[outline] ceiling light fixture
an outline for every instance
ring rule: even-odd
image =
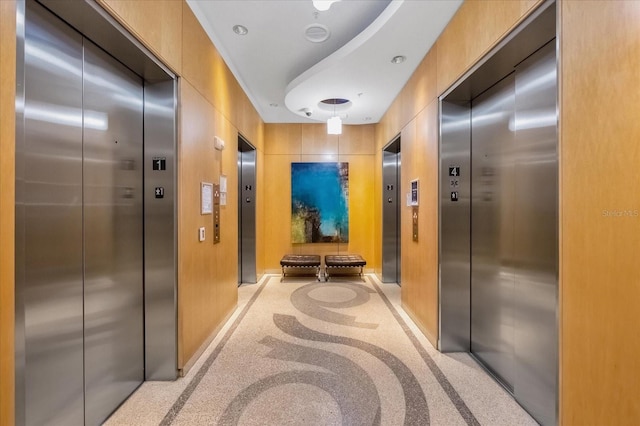
[[[248,33],[248,29],[245,26],[241,25],[234,25],[232,28],[234,32],[235,33],[242,36],[247,34]]]
[[[331,135],[340,135],[342,132],[342,121],[340,117],[338,116],[333,116],[327,120],[327,133]]]
[[[319,11],[328,11],[332,4],[341,0],[312,0],[313,6]]]
[[[347,99],[339,98],[329,98],[323,100],[318,104],[322,110],[329,112],[332,104],[333,108],[333,113],[331,117],[327,121],[327,133],[333,135],[340,135],[342,132],[342,120],[340,116],[336,111],[338,106],[340,108],[340,112],[343,112],[351,106],[351,102]]]
[[[399,64],[403,63],[406,59],[406,57],[402,55],[397,55],[399,56],[394,56],[391,60],[392,63],[395,64]]]

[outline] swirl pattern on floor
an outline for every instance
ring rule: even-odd
[[[523,410],[465,354],[441,354],[433,349],[396,303],[392,303],[387,294],[398,295],[398,287],[390,288],[369,276],[362,282],[340,280],[324,283],[299,279],[280,283],[277,277],[265,279],[245,305],[188,376],[173,385],[175,398],[158,423],[157,413],[138,420],[135,424],[192,425],[422,425],[536,424]],[[143,397],[135,394],[106,424],[111,425],[121,424]],[[148,392],[146,382],[138,393]],[[461,374],[471,375],[471,383]],[[477,389],[479,381],[484,388]]]

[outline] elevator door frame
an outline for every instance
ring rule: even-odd
[[[238,285],[245,283],[257,283],[256,250],[256,197],[257,193],[256,184],[257,152],[255,147],[245,138],[239,134],[238,139],[238,239]]]
[[[383,180],[382,185],[382,252],[381,281],[387,283],[394,283],[401,284],[401,254],[400,209],[401,201],[400,197],[401,171],[401,136],[399,135],[383,148],[382,159]]]
[[[144,299],[144,380],[173,380],[178,377],[177,362],[177,229],[176,186],[177,96],[177,77],[157,59],[94,1],[61,2],[53,0],[37,1],[80,34],[92,41],[143,79],[144,83],[144,237],[144,265],[141,273],[145,276]],[[24,166],[25,162],[25,94],[24,89],[25,53],[25,27],[24,20],[27,2],[37,3],[33,0],[17,0],[16,11],[18,18],[16,52],[17,85],[16,90],[16,275],[15,352],[16,425],[25,424],[25,354],[26,334],[25,325],[25,202]],[[163,158],[162,173],[151,169],[154,158]],[[156,196],[158,187],[163,189],[164,198]]]
[[[472,212],[471,199],[471,100],[512,72],[515,67],[540,48],[550,42],[555,45],[557,62],[558,40],[556,26],[557,3],[552,0],[547,0],[538,7],[511,33],[439,97],[440,136],[439,155],[439,330],[438,350],[445,352],[458,351],[471,352],[471,346],[471,216]],[[529,396],[519,397],[517,389],[514,395],[517,401],[539,421],[555,423],[558,417],[558,366],[556,361],[551,372],[555,379],[549,392],[553,392],[555,401],[555,412],[537,413],[528,400]],[[556,302],[551,320],[554,324],[555,350],[559,348],[557,336],[558,326],[557,295],[558,283],[556,274]],[[459,167],[459,179],[453,183],[450,173],[452,167]],[[452,192],[457,192],[454,202]],[[557,219],[556,215],[556,233],[557,237]],[[556,254],[556,272],[558,262]]]

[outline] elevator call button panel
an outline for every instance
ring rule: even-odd
[[[455,190],[450,192],[450,202],[457,202],[459,198],[459,194],[457,190],[460,185],[459,176],[460,178],[460,166],[451,166],[448,168],[449,174],[448,172],[449,177],[450,189]]]
[[[216,244],[220,242],[220,185],[216,184],[213,184],[213,210],[214,230],[214,234],[213,243]]]

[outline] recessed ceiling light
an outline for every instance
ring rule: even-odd
[[[275,108],[276,107],[280,106],[276,103],[270,103],[270,106]]]
[[[399,56],[394,56],[391,60],[392,63],[395,64],[399,64],[403,63],[406,59],[406,57],[402,55],[397,55]]]
[[[232,29],[238,35],[245,35],[248,33],[248,29],[245,26],[241,25],[234,25]]]
[[[372,119],[373,118],[368,116],[363,119],[366,121],[371,121]]]

